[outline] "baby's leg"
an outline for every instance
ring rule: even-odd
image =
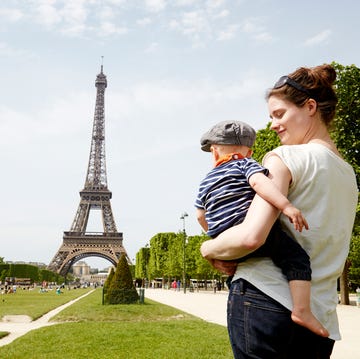
[[[310,294],[311,282],[302,280],[290,280],[289,283],[291,293],[293,302],[292,320],[296,323],[307,328],[316,334],[325,337],[329,337],[329,332],[323,326],[316,318],[311,311],[310,304]]]

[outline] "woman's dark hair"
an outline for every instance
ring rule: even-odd
[[[311,68],[300,67],[286,77],[291,79],[288,81],[284,80],[282,84],[278,85],[278,83],[271,89],[267,92],[266,97],[267,101],[272,96],[279,96],[299,107],[303,106],[309,98],[313,98],[317,103],[317,108],[321,115],[322,120],[328,128],[335,117],[336,107],[338,100],[333,86],[336,79],[336,71],[331,65],[325,64]],[[302,87],[302,91],[298,89]],[[285,76],[280,79],[285,79]],[[295,82],[295,88],[293,81]]]

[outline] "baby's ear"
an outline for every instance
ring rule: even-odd
[[[246,155],[246,157],[251,157],[253,154],[253,150],[249,149]]]

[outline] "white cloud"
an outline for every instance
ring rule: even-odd
[[[62,31],[63,33],[74,36],[78,35],[83,34],[87,27],[86,22],[88,14],[86,7],[86,0],[78,0],[76,1],[66,2],[65,5],[61,11],[64,27]]]
[[[181,20],[183,27],[183,33],[186,34],[197,34],[201,33],[208,32],[210,28],[207,20],[203,14],[204,13],[202,13],[198,11],[194,11],[192,12],[188,12],[183,14],[183,16]]]
[[[105,21],[110,19],[110,20],[114,18],[115,17],[115,13],[113,8],[110,6],[105,6],[103,7],[102,7],[99,13],[99,17],[100,19]]]
[[[244,20],[241,26],[243,32],[251,34],[256,33],[258,33],[264,31],[264,27],[262,23],[262,19],[254,17],[250,18],[248,18]]]
[[[30,16],[32,15],[35,21],[49,29],[57,28],[63,34],[71,36],[77,36],[83,34],[87,27],[86,22],[88,15],[88,11],[86,8],[86,0],[64,1],[63,4],[59,3],[54,0],[35,0],[32,7],[30,7]]]
[[[2,23],[5,22],[16,22],[23,18],[24,16],[23,12],[21,10],[13,8],[0,8],[0,18]]]
[[[249,98],[257,97],[263,102],[262,94],[265,86],[262,80],[257,79],[256,75],[249,74],[240,82],[224,83],[220,84],[209,80],[195,81],[173,81],[169,80],[162,82],[148,82],[138,83],[131,87],[126,89],[126,92],[113,92],[108,94],[107,97],[111,107],[111,113],[115,113],[121,118],[142,118],[145,113],[147,118],[153,118],[151,126],[158,121],[161,121],[161,117],[169,115],[174,119],[182,116],[181,112],[190,110],[198,113],[200,108],[207,113],[211,113],[213,109],[218,107],[222,109],[228,107],[230,102],[233,106],[238,106],[240,102],[247,103]],[[193,121],[189,117],[186,121]]]
[[[145,6],[149,11],[154,12],[159,12],[165,9],[166,5],[166,1],[164,0],[145,0]]]
[[[327,43],[332,33],[333,32],[329,29],[327,29],[308,39],[304,42],[304,46],[312,46],[317,45],[323,43]]]
[[[228,25],[226,29],[221,31],[218,36],[218,40],[222,41],[229,40],[235,37],[238,29],[240,27],[237,25]]]
[[[197,0],[175,0],[175,1],[173,0],[176,6],[189,6],[197,3],[199,1]]]
[[[273,39],[272,35],[270,33],[266,32],[262,32],[257,34],[253,37],[258,41],[261,42],[271,42]]]
[[[174,30],[184,35],[190,39],[194,48],[204,47],[206,42],[212,35],[211,27],[209,22],[204,13],[200,11],[193,11],[191,12],[186,12],[182,14],[181,18],[171,20],[168,25],[170,29]]]
[[[190,39],[193,46],[200,47],[216,36],[222,40],[233,37],[235,33],[231,27],[226,28],[225,19],[229,17],[230,11],[225,7],[225,1],[221,0],[202,1],[190,0],[179,0],[175,1],[161,0],[143,0],[137,3],[131,1],[119,0],[31,0],[27,6],[23,5],[27,12],[26,19],[30,22],[34,22],[52,32],[58,32],[65,36],[82,38],[91,36],[102,37],[127,34],[131,26],[144,27],[151,25],[155,27],[163,28],[167,26],[169,30],[174,30]],[[21,20],[21,11],[13,11],[12,19]],[[123,24],[124,19],[131,23]],[[156,20],[152,16],[156,16]]]
[[[213,15],[213,18],[217,19],[215,18],[221,19],[219,18],[224,18],[228,17],[230,13],[229,10],[225,9],[223,10],[218,13]]]
[[[242,22],[242,23],[240,27],[242,32],[243,32],[251,36],[255,41],[262,42],[269,42],[273,40],[273,39],[272,35],[268,32],[264,24],[264,18],[260,17],[251,17],[246,19]]]
[[[206,5],[208,9],[217,9],[223,5],[225,1],[223,0],[207,0]]]
[[[32,59],[35,57],[34,54],[33,54],[28,51],[22,50],[23,49],[18,49],[11,47],[8,43],[2,42],[0,42],[0,55],[4,57],[8,57],[15,58],[13,57],[24,59]]]
[[[91,112],[93,105],[93,94],[87,93],[70,93],[67,97],[55,99],[56,101],[47,103],[37,110],[31,112],[18,110],[8,107],[0,106],[0,132],[8,134],[1,142],[2,146],[10,145],[15,147],[19,145],[24,147],[28,142],[35,143],[39,139],[57,137],[61,138],[62,134],[66,132],[77,132],[84,118],[91,118]],[[73,120],[78,118],[78,122]]]
[[[140,19],[139,19],[135,22],[140,26],[145,26],[149,25],[153,22],[151,18],[147,17],[144,18]]]
[[[23,139],[27,137],[29,133],[33,132],[33,128],[31,124],[30,117],[27,113],[23,113],[14,109],[1,105],[0,108],[0,119],[1,117],[0,126],[0,132],[7,135],[2,137],[1,145],[5,148],[9,145],[13,145],[14,143],[18,145],[22,143]],[[18,130],[21,129],[21,131]]]
[[[62,20],[62,16],[59,12],[55,5],[55,1],[49,0],[51,1],[42,1],[34,2],[33,13],[34,13],[35,21],[36,21],[46,27],[51,27],[55,25],[60,23]]]
[[[120,27],[115,25],[114,23],[109,22],[105,22],[101,24],[101,36],[106,36],[113,35],[115,34],[120,35],[128,33],[128,28],[124,27]]]
[[[118,6],[121,5],[125,4],[128,1],[126,0],[104,0],[110,4]]]
[[[155,51],[159,48],[159,44],[156,42],[154,42],[150,44],[145,50],[146,53],[152,53],[157,52]]]

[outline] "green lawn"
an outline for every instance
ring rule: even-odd
[[[32,331],[8,345],[0,348],[0,358],[20,358],[33,359],[47,358],[51,359],[64,358],[74,359],[83,358],[109,359],[122,358],[130,359],[137,358],[146,359],[171,358],[215,358],[219,359],[232,358],[226,327],[209,323],[173,308],[145,299],[145,304],[123,305],[101,305],[101,289],[99,289],[69,307],[52,319],[59,324]]]
[[[34,321],[51,310],[76,298],[88,292],[91,289],[71,289],[73,290],[62,289],[62,294],[56,294],[55,289],[47,292],[40,293],[39,288],[31,290],[26,290],[18,289],[16,294],[1,294],[0,307],[0,319],[5,315],[29,315]]]

